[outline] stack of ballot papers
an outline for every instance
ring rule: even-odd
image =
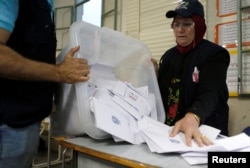
[[[99,68],[95,68],[91,73],[92,73],[91,79],[88,83],[88,89],[90,109],[93,114],[95,122],[96,127],[112,135],[115,141],[125,141],[129,142],[133,144],[139,144],[145,142],[140,135],[137,129],[137,122],[141,120],[143,116],[147,116],[157,121],[155,99],[155,95],[148,92],[148,86],[145,86],[138,88],[133,87],[130,83],[120,81],[110,74],[113,73],[106,73],[109,74],[101,77],[96,75],[101,73],[94,73]]]
[[[185,139],[185,135],[180,132],[174,137],[170,137],[169,135],[173,128],[154,120],[148,117],[143,117],[143,119],[138,122],[138,126],[140,131],[140,133],[143,137],[149,148],[152,152],[161,153],[171,153],[169,152],[179,153],[190,165],[201,164],[206,164],[208,161],[208,152],[213,152],[217,151],[224,152],[232,151],[236,152],[243,151],[250,151],[250,137],[244,133],[237,135],[229,137],[224,136],[219,134],[221,131],[217,129],[210,126],[204,125],[200,125],[200,131],[209,139],[213,142],[213,145],[200,147],[197,144],[193,139],[192,142],[192,146],[190,147],[186,145]]]
[[[230,137],[225,137],[220,134],[220,130],[206,125],[201,125],[200,130],[205,136],[213,142],[213,145],[200,147],[197,144],[193,139],[191,148],[186,145],[185,136],[182,132],[173,137],[168,136],[172,130],[172,127],[168,126],[163,123],[158,121],[151,115],[154,110],[156,110],[154,102],[155,99],[153,94],[149,94],[146,86],[138,88],[133,87],[130,83],[125,82],[112,78],[106,76],[106,79],[92,79],[89,83],[89,99],[91,111],[94,115],[96,127],[112,135],[113,138],[116,142],[121,141],[126,141],[132,144],[137,144],[146,143],[151,152],[162,153],[179,153],[190,165],[197,164],[203,164],[207,163],[207,153],[210,151],[250,151],[250,138],[244,133]]]
[[[155,110],[155,105],[153,104],[154,96],[148,94],[147,87],[134,88],[131,84],[117,80],[104,80],[102,79],[100,83],[96,81],[95,87],[91,86],[90,88],[91,95],[90,100],[91,110],[94,114],[96,127],[111,134],[115,141],[125,141],[134,144],[146,143],[152,152],[161,153],[165,153],[176,152],[180,153],[189,164],[199,164],[207,162],[207,152],[212,151],[239,151],[250,150],[250,139],[247,135],[243,133],[235,136],[219,138],[220,137],[220,130],[214,128],[206,125],[200,125],[200,131],[213,142],[213,145],[201,147],[199,147],[193,139],[191,148],[185,144],[185,137],[183,133],[179,133],[174,137],[169,136],[172,128],[156,120],[150,115],[153,110]],[[102,87],[98,87],[98,83],[102,85]]]

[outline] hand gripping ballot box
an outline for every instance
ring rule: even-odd
[[[159,90],[156,76],[153,65],[151,61],[151,54],[147,46],[140,41],[127,36],[120,32],[104,27],[101,28],[86,22],[80,21],[72,24],[69,31],[70,41],[57,58],[57,63],[60,63],[64,59],[64,55],[69,51],[71,47],[80,46],[80,49],[75,57],[87,59],[92,71],[98,72],[94,68],[96,64],[102,65],[106,67],[111,67],[113,73],[119,80],[128,82],[137,87],[148,86],[149,92],[155,95],[156,112],[150,116],[163,123],[165,119],[165,114]],[[56,112],[53,112],[51,116],[52,122],[52,135],[69,136],[74,136],[86,134],[95,139],[104,139],[110,137],[108,133],[100,129],[95,126],[95,118],[90,110],[88,86],[89,87],[88,82],[80,82],[76,84],[68,84],[60,83],[55,97],[56,107]],[[100,74],[100,79],[105,78],[106,77]],[[98,73],[96,73],[94,78],[98,78]],[[92,78],[94,74],[90,74],[90,80]]]

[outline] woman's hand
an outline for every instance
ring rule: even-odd
[[[153,58],[151,58],[151,62],[153,63],[156,75],[157,77],[158,75],[158,70],[159,68],[157,60]]]
[[[181,120],[177,121],[171,133],[170,134],[171,137],[175,136],[177,133],[181,131],[182,132],[186,135],[185,136],[187,146],[192,146],[191,140],[194,139],[200,147],[201,147],[205,145],[206,146],[214,144],[204,135],[200,132],[199,128],[199,124],[200,124],[197,120],[197,119],[194,114],[190,112],[191,113],[187,113]]]

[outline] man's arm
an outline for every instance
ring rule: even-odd
[[[11,79],[21,80],[40,81],[48,81],[61,82],[70,83],[83,82],[89,79],[88,75],[90,71],[89,70],[89,66],[87,60],[78,58],[73,58],[74,54],[79,50],[79,47],[72,48],[66,55],[64,60],[61,64],[57,65],[53,65],[28,59],[22,56],[7,46],[5,45],[7,41],[10,36],[10,32],[0,28],[0,77]]]

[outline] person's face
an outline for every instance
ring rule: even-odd
[[[180,16],[176,16],[173,21],[173,22],[171,26],[174,32],[175,38],[176,36],[176,41],[179,45],[184,46],[186,46],[192,43],[195,37],[195,24],[191,18],[184,18]]]

